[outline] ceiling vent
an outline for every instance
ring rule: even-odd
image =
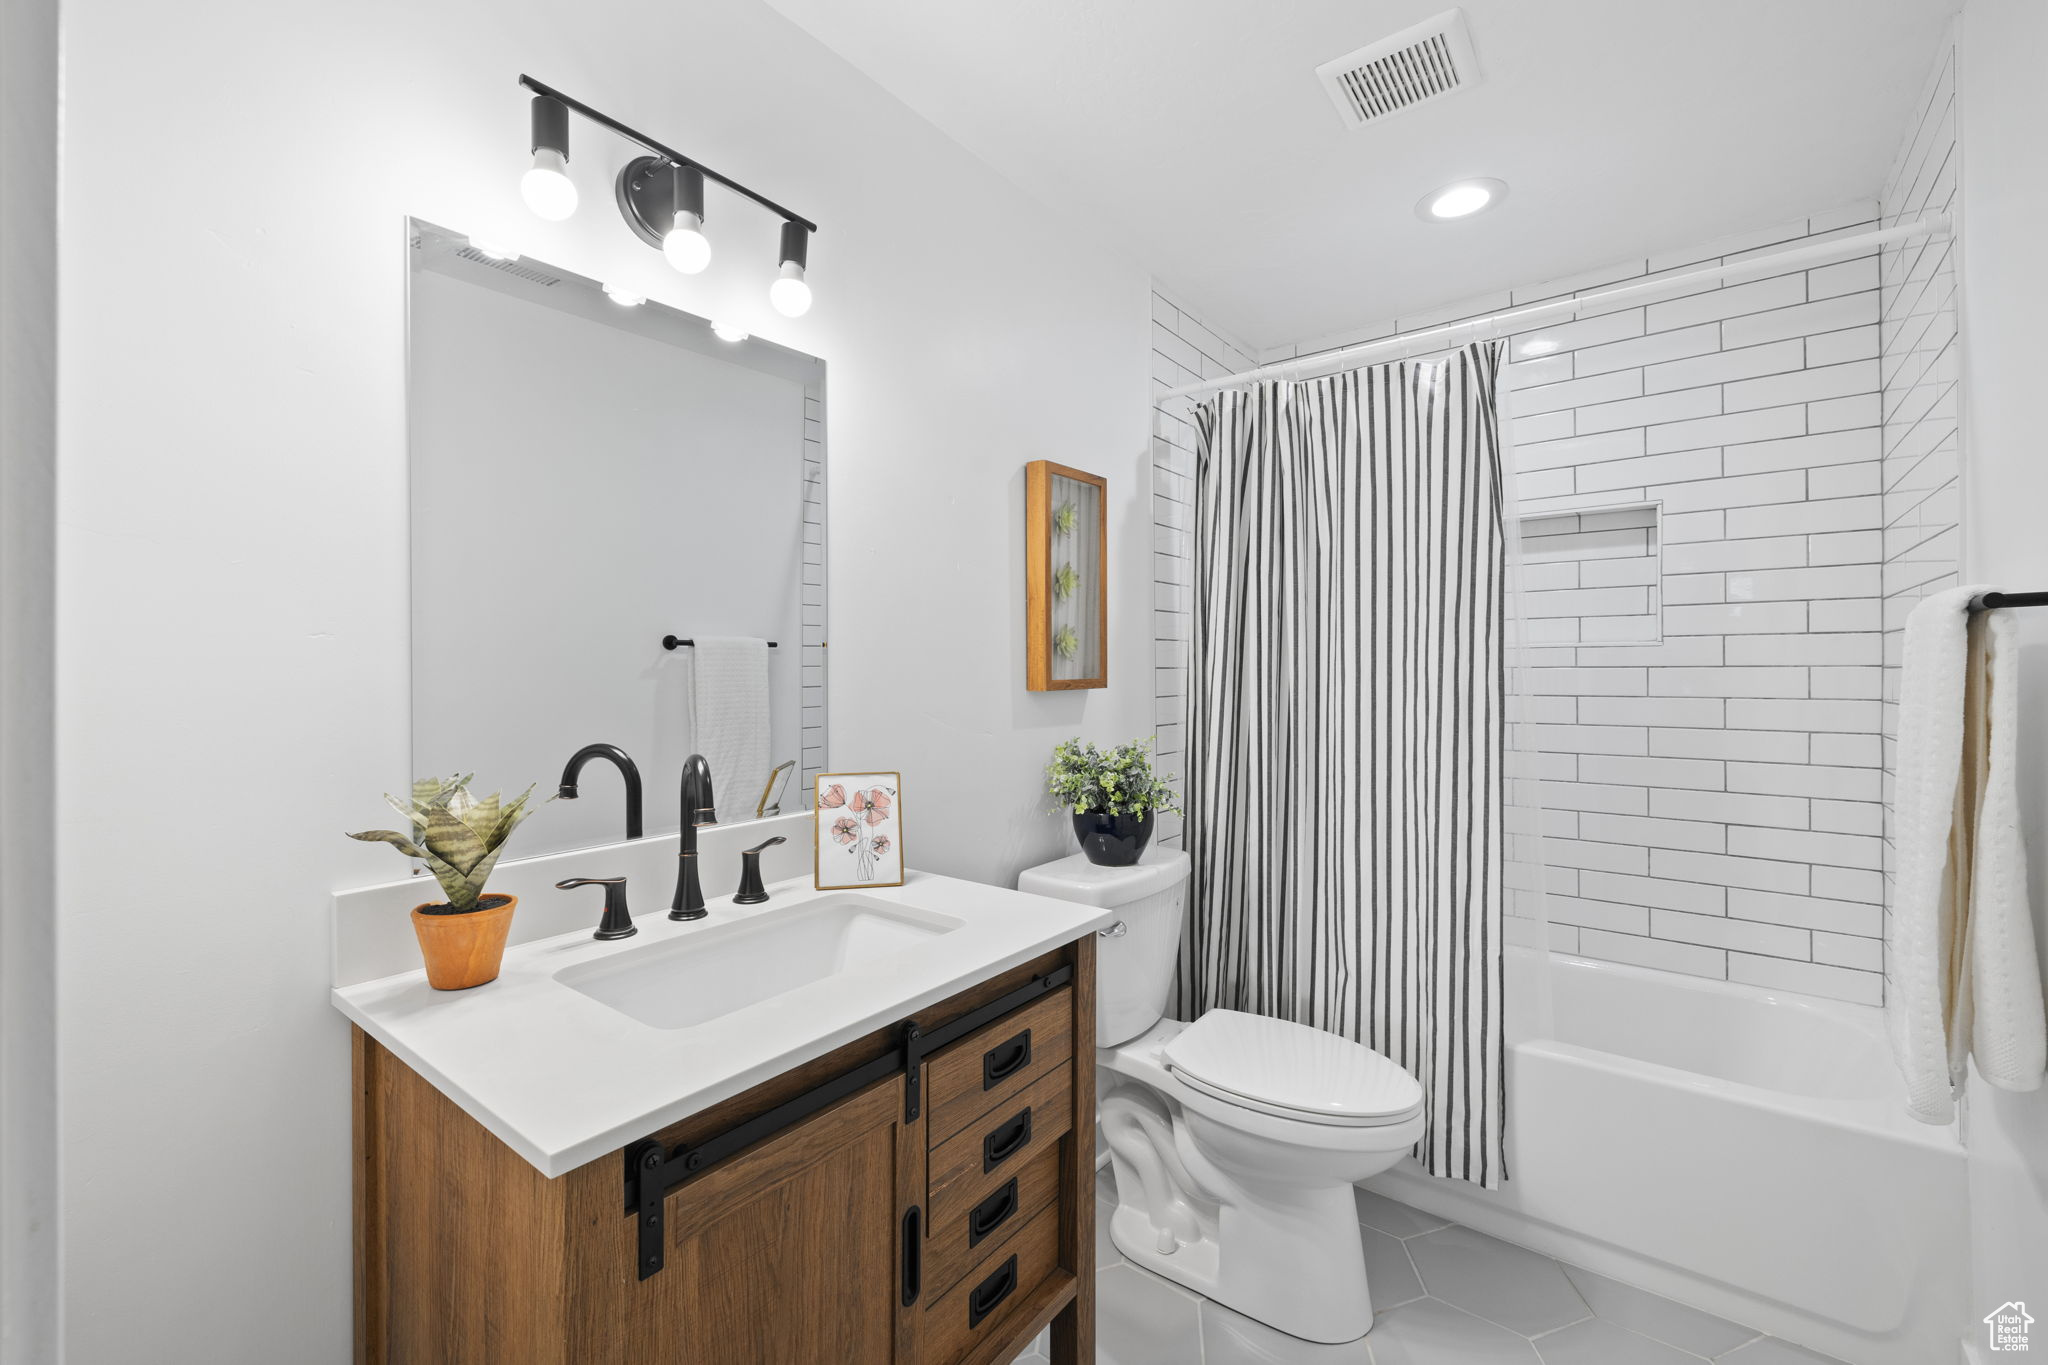
[[[503,272],[515,278],[550,288],[561,283],[561,278],[517,260],[504,260],[489,255],[472,245],[464,245],[453,253],[461,259]]]
[[[1317,68],[1316,74],[1350,126],[1357,127],[1462,90],[1480,79],[1470,39],[1461,11],[1453,9]]]

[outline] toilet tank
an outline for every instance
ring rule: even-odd
[[[1189,868],[1188,856],[1178,849],[1152,848],[1133,867],[1099,867],[1080,854],[1026,870],[1018,878],[1019,891],[1115,910],[1118,920],[1098,938],[1096,1046],[1116,1046],[1149,1030],[1165,1013],[1179,947]]]

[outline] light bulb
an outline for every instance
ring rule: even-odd
[[[780,276],[770,285],[769,298],[772,306],[784,316],[794,318],[802,316],[809,310],[812,300],[811,292],[804,278],[804,267],[793,261],[785,261],[781,267]]]
[[[622,288],[606,284],[603,288],[605,293],[614,303],[624,307],[637,307],[647,302],[645,297]]]
[[[711,326],[715,336],[724,341],[731,343],[737,343],[746,341],[749,335],[746,331],[730,323],[719,321],[714,321]]]
[[[700,274],[708,265],[712,255],[710,243],[701,230],[701,216],[686,211],[677,213],[674,225],[663,239],[663,253],[672,267],[683,274]]]
[[[550,221],[564,221],[574,213],[578,202],[578,191],[566,171],[566,159],[561,152],[549,147],[535,149],[532,167],[522,176],[520,189],[525,202],[537,216]]]

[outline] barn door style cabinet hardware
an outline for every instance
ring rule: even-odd
[[[355,1032],[357,1361],[369,1365],[428,1360],[454,1365],[635,1365],[654,1360],[716,1365],[825,1361],[848,1365],[986,1365],[1011,1359],[1049,1324],[1062,1365],[1093,1361],[1094,934],[1089,934],[555,1179],[547,1178],[360,1029]]]

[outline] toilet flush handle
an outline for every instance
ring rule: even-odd
[[[1124,937],[1128,931],[1127,923],[1120,920],[1110,926],[1098,931],[1099,937],[1109,939]]]

